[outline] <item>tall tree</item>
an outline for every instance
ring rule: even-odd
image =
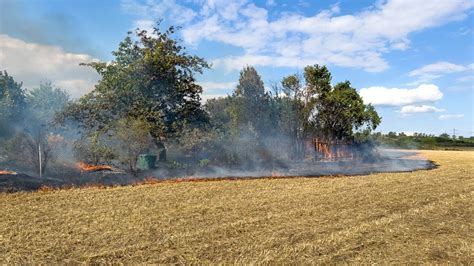
[[[241,70],[238,84],[235,91],[231,108],[232,123],[237,130],[242,130],[248,127],[249,130],[254,130],[258,136],[262,136],[266,134],[269,128],[268,125],[269,120],[268,117],[268,105],[269,95],[265,92],[264,83],[254,67],[250,66],[246,66]]]
[[[282,129],[286,135],[290,137],[291,141],[291,145],[293,152],[293,157],[301,155],[304,137],[304,129],[308,119],[304,114],[305,104],[304,106],[303,96],[304,92],[301,77],[297,73],[283,78],[281,82],[282,90],[286,97],[281,99],[280,104],[282,107],[280,118]]]
[[[85,64],[92,67],[101,75],[101,79],[94,90],[66,108],[62,115],[58,120],[63,123],[67,118],[78,122],[89,132],[98,130],[104,132],[110,129],[115,121],[121,118],[141,118],[149,125],[150,133],[157,147],[161,150],[159,157],[161,161],[166,160],[166,141],[186,125],[198,123],[206,120],[206,116],[201,107],[200,96],[202,89],[196,82],[194,75],[209,67],[204,59],[196,56],[187,54],[185,50],[173,36],[176,30],[173,26],[163,32],[159,30],[159,22],[151,34],[144,30],[136,30],[137,41],[132,40],[131,32],[120,44],[118,48],[113,54],[116,58],[111,62],[96,62]]]

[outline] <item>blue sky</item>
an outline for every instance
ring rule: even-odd
[[[139,27],[150,28],[157,19],[164,18],[164,23],[183,26],[178,36],[189,51],[207,59],[214,67],[197,78],[204,89],[204,98],[216,97],[231,93],[238,79],[240,69],[247,64],[255,66],[268,87],[286,75],[301,71],[308,64],[326,64],[333,74],[333,82],[348,80],[358,89],[366,102],[374,104],[383,118],[379,131],[441,133],[454,131],[465,136],[474,136],[474,31],[474,2],[470,0],[450,0],[318,1],[301,0],[297,1],[267,0],[258,1],[236,0],[126,0],[120,1],[66,0],[14,0],[0,0],[0,69],[5,69],[18,80],[23,81],[26,88],[32,88],[47,79],[78,97],[92,89],[98,77],[92,70],[78,66],[78,63],[96,60],[108,61],[113,59],[111,53],[129,30]]]

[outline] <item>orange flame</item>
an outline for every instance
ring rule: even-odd
[[[5,170],[0,170],[0,175],[16,175],[17,173],[17,172]]]
[[[112,167],[108,165],[92,165],[81,162],[79,162],[78,164],[77,162],[77,167],[82,171],[88,171],[86,172],[93,171],[99,171],[108,170],[108,171],[112,170]]]
[[[354,155],[351,148],[351,145],[346,143],[335,141],[322,141],[318,139],[313,139],[314,147],[316,151],[320,154],[320,159],[325,160],[349,159],[353,159]]]

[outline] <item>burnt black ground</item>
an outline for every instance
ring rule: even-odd
[[[406,158],[417,154],[416,152],[391,150],[384,150],[383,155],[369,161],[360,159],[356,160],[321,162],[316,161],[296,162],[289,163],[284,166],[280,166],[269,169],[258,169],[250,171],[232,170],[216,167],[199,168],[178,170],[161,168],[156,170],[144,171],[134,175],[121,171],[80,172],[76,170],[72,170],[68,172],[57,173],[40,178],[36,176],[28,175],[21,172],[15,175],[0,175],[0,192],[33,191],[45,186],[58,188],[62,187],[94,185],[127,185],[139,182],[150,177],[161,179],[186,178],[188,177],[199,178],[223,178],[227,177],[246,178],[254,178],[270,176],[284,176],[293,177],[297,176],[314,177],[342,175],[362,175],[381,172],[402,172],[433,168],[437,166],[431,161],[416,157]]]

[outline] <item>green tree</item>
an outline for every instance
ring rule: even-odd
[[[21,82],[19,83],[14,80],[13,77],[8,75],[7,71],[2,71],[4,72],[0,72],[0,137],[5,137],[10,136],[13,132],[14,124],[18,124],[18,122],[21,122],[23,117],[26,106],[25,93]]]
[[[283,78],[281,82],[282,90],[286,97],[281,98],[280,103],[281,108],[280,113],[281,128],[284,135],[290,137],[290,147],[292,150],[292,156],[300,156],[303,149],[304,133],[304,129],[307,123],[307,118],[304,111],[305,106],[303,101],[304,92],[303,85],[300,76],[295,74]]]
[[[232,104],[232,99],[233,98],[230,96],[225,97],[208,99],[204,107],[208,115],[211,122],[211,126],[220,129],[225,130],[223,131],[228,132],[231,121],[231,117],[229,112]]]
[[[332,89],[331,85],[331,81],[332,77],[330,72],[326,66],[321,66],[317,64],[316,65],[310,66],[305,67],[304,71],[304,75],[306,83],[306,94],[305,96],[307,103],[312,97],[317,96],[320,98],[324,98]]]
[[[360,129],[365,126],[369,130],[373,130],[377,127],[381,120],[374,108],[370,105],[365,105],[362,99],[355,89],[351,85],[349,81],[341,82],[334,86],[334,88],[328,92],[326,92],[322,104],[317,106],[320,107],[315,118],[318,125],[319,133],[326,138],[347,139],[352,137],[354,132],[352,131]]]
[[[194,75],[209,67],[205,60],[199,57],[187,54],[185,50],[173,36],[176,28],[172,27],[163,32],[159,31],[159,23],[151,35],[143,30],[136,30],[137,41],[133,41],[130,33],[119,45],[118,49],[113,54],[116,58],[111,62],[96,62],[85,64],[92,67],[101,75],[101,79],[93,91],[83,97],[78,101],[67,106],[57,121],[64,122],[67,118],[76,121],[89,132],[98,131],[105,132],[112,128],[115,122],[121,118],[142,118],[149,126],[149,132],[160,153],[160,161],[166,160],[166,141],[180,131],[186,125],[199,124],[207,119],[201,107],[200,96],[202,89],[196,82]]]
[[[261,137],[267,133],[269,120],[268,111],[269,96],[265,91],[264,84],[255,68],[251,66],[248,66],[243,68],[240,73],[239,82],[232,98],[232,103],[230,109],[232,123],[232,127],[235,133],[243,133],[243,129],[248,133],[254,132],[257,137]]]
[[[320,113],[324,110],[328,108],[327,96],[332,90],[331,81],[332,77],[330,72],[327,67],[316,64],[316,65],[305,67],[304,71],[305,85],[303,93],[303,107],[302,112],[304,139],[308,138],[309,136],[320,135],[324,129],[322,125],[323,121],[320,118],[316,119],[316,114]]]

